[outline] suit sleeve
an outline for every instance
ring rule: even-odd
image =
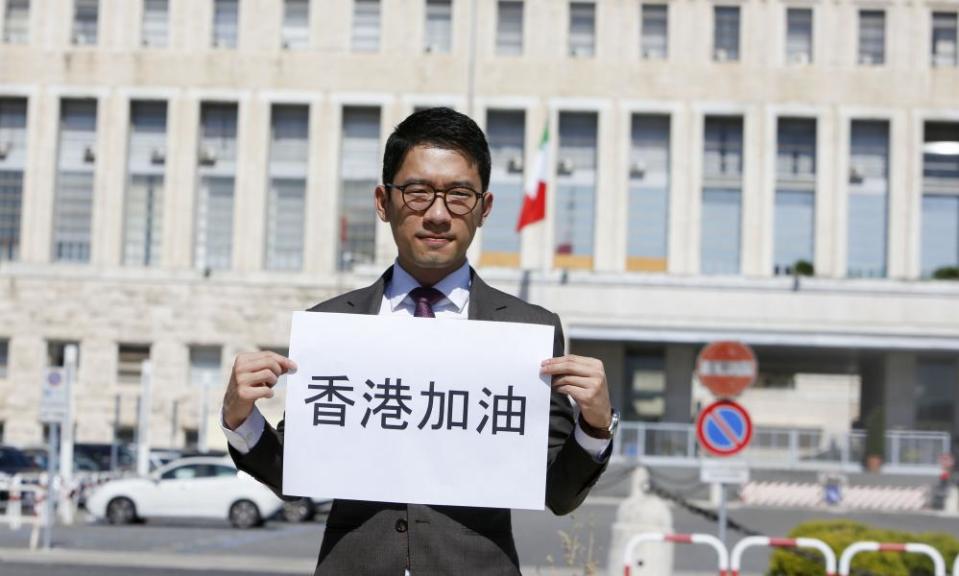
[[[285,421],[281,421],[276,429],[266,421],[261,437],[248,453],[242,454],[230,445],[229,452],[238,469],[248,473],[273,491],[278,496],[285,499],[292,499],[282,495],[283,456],[283,430]]]
[[[611,450],[608,449],[601,462],[597,462],[575,439],[573,432],[575,427],[573,408],[567,395],[555,391],[551,394],[546,497],[546,505],[554,514],[562,515],[573,511],[581,504],[606,467]],[[553,313],[553,324],[555,328],[553,357],[563,356],[565,347],[565,339],[559,318]]]

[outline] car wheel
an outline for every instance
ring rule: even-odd
[[[128,498],[124,497],[118,497],[111,500],[108,504],[106,510],[106,517],[110,524],[121,525],[133,523],[137,520],[137,516],[135,504]]]
[[[242,529],[247,529],[252,527],[261,525],[263,522],[258,508],[254,503],[248,500],[239,500],[231,505],[229,512],[229,520],[234,527]]]
[[[304,522],[312,520],[316,513],[316,508],[313,503],[309,498],[302,498],[294,501],[284,502],[282,511],[283,519],[288,522],[295,523]]]

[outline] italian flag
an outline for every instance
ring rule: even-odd
[[[545,219],[548,170],[549,164],[548,159],[549,139],[548,126],[543,132],[536,158],[534,169],[531,173],[526,184],[522,208],[517,225],[517,231],[521,231],[526,226]]]

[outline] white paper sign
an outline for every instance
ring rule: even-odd
[[[349,314],[295,312],[292,324],[290,354],[299,370],[288,377],[285,422],[283,492],[289,495],[422,504],[544,509],[550,390],[548,378],[539,375],[541,361],[552,356],[554,327],[544,325]]]

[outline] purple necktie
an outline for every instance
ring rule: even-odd
[[[431,318],[435,317],[432,306],[444,298],[444,294],[434,288],[418,287],[409,292],[409,295],[415,304],[415,309],[414,316]]]

